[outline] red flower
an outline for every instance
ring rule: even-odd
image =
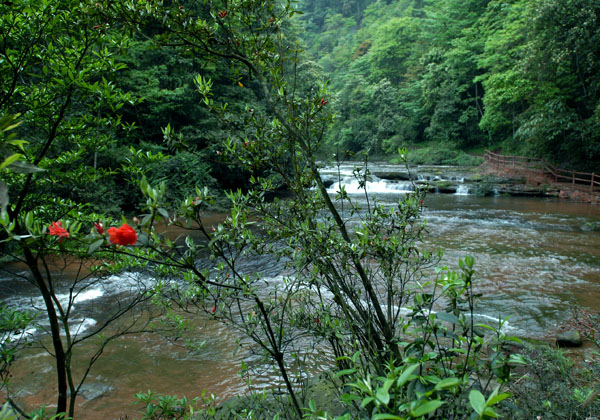
[[[101,221],[94,223],[94,225],[97,231],[100,235],[104,234],[104,230],[105,232],[103,225]]]
[[[213,306],[211,312],[212,313],[214,314],[216,311],[216,306]]]
[[[48,234],[59,237],[59,242],[61,242],[63,238],[65,238],[69,237],[69,232],[65,229],[62,226],[62,222],[58,221],[57,222],[50,223],[52,224],[48,227]]]
[[[328,102],[328,100],[325,100],[323,97],[320,102],[320,103],[322,107],[326,105]]]
[[[137,234],[135,230],[130,226],[125,223],[119,228],[112,227],[107,230],[110,236],[110,240],[113,244],[124,245],[134,245],[137,240]]]
[[[218,14],[219,18],[223,19],[224,18],[227,16],[227,11],[219,11]]]
[[[271,17],[270,16],[269,23],[273,23],[274,19],[275,18]]]

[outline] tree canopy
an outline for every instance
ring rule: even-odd
[[[330,5],[314,0],[305,0],[301,3],[306,12],[301,18],[305,31],[302,36],[309,54],[332,78],[332,90],[338,94],[332,104],[338,113],[338,118],[326,137],[328,146],[354,151],[367,150],[374,154],[391,153],[399,146],[431,142],[457,148],[490,148],[547,158],[558,164],[593,170],[599,167],[598,113],[600,98],[598,93],[600,50],[598,46],[600,7],[594,0],[510,0],[426,1],[404,0],[352,2],[352,6]],[[372,93],[387,82],[386,100]],[[393,118],[387,117],[391,103]]]

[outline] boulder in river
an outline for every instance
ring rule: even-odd
[[[331,187],[334,183],[335,181],[332,179],[324,179],[322,180],[325,187],[327,188]]]
[[[580,347],[583,343],[581,336],[579,332],[575,330],[571,330],[558,334],[556,339],[556,343],[558,347]]]
[[[388,180],[401,180],[408,181],[417,179],[417,175],[413,173],[404,172],[390,171],[377,171],[372,174],[381,179]]]

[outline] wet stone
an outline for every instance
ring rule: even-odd
[[[101,397],[111,391],[112,391],[113,387],[109,385],[105,384],[97,383],[87,383],[82,386],[79,393],[81,395],[88,401]]]
[[[578,347],[583,344],[581,336],[578,331],[570,330],[565,332],[561,333],[557,336],[556,343],[558,347]]]
[[[385,171],[377,171],[372,174],[381,179],[390,180],[402,180],[407,181],[416,179],[416,175],[412,173],[405,172]]]

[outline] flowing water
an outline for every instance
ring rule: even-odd
[[[429,194],[425,201],[423,216],[427,221],[429,234],[424,244],[428,249],[444,249],[442,264],[457,268],[458,259],[467,255],[475,257],[476,276],[474,280],[478,292],[483,293],[476,310],[480,318],[489,323],[509,317],[504,329],[514,335],[543,339],[551,337],[560,323],[569,317],[571,304],[596,310],[600,303],[600,234],[589,229],[590,223],[600,223],[600,207],[556,199],[522,198],[500,196],[480,197],[469,194],[468,175],[450,168],[419,168],[417,175],[420,180],[448,180],[458,184],[457,194]],[[247,386],[237,373],[242,359],[248,356],[244,351],[236,350],[237,335],[210,319],[197,319],[194,327],[199,341],[206,341],[202,350],[191,353],[177,343],[170,343],[152,334],[140,334],[119,339],[109,347],[94,367],[87,382],[89,386],[78,410],[79,417],[87,419],[107,419],[136,413],[132,403],[134,393],[148,390],[191,397],[200,395],[202,388],[226,398],[243,392]],[[16,398],[33,406],[53,401],[55,388],[50,360],[41,349],[30,349],[15,367]],[[76,309],[80,315],[79,331],[83,331],[99,321],[98,310],[121,294],[130,277],[125,274],[110,279],[110,287],[91,287],[77,300]],[[25,280],[13,277],[2,277],[0,281],[0,295],[7,304],[16,307],[29,307],[40,304]],[[328,188],[333,195],[340,185],[357,200],[363,200],[364,193],[352,176],[352,164],[322,170],[323,179],[335,182]],[[366,188],[383,202],[394,203],[402,195],[414,188],[410,181],[387,181],[375,177]],[[264,276],[276,280],[282,271],[273,261],[266,258],[248,262],[248,271],[262,272]],[[375,165],[372,171],[402,171],[397,166]],[[91,345],[75,356],[82,361]],[[268,371],[262,381],[269,382]]]

